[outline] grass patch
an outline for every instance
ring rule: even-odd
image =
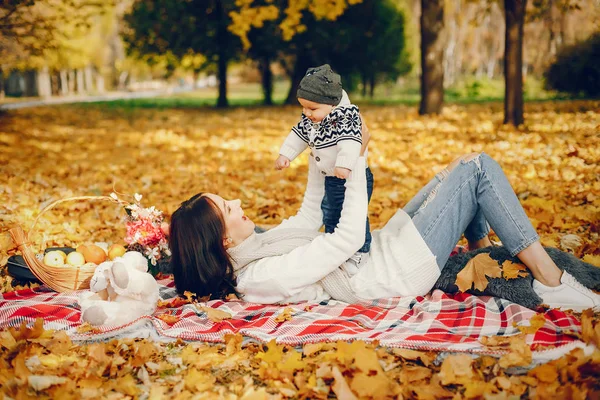
[[[217,88],[202,88],[194,91],[153,98],[133,99],[78,103],[76,107],[91,108],[100,107],[108,109],[126,111],[138,109],[195,109],[215,106],[218,95]],[[472,104],[498,102],[502,102],[504,98],[504,81],[500,79],[491,80],[485,79],[465,78],[445,90],[445,104]],[[373,97],[365,96],[358,90],[350,94],[353,102],[359,105],[400,105],[415,106],[419,104],[420,98],[419,82],[414,79],[401,81],[396,84],[381,85],[377,86]],[[263,97],[260,84],[256,83],[241,83],[228,86],[228,101],[230,107],[248,107],[263,106]],[[555,92],[548,91],[543,88],[543,82],[529,77],[525,82],[524,89],[524,97],[526,102],[533,102],[551,100],[566,100],[572,98]],[[289,82],[279,81],[274,84],[273,99],[275,105],[282,105],[289,90]]]

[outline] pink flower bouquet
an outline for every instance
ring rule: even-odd
[[[153,206],[146,208],[141,206],[142,195],[137,193],[133,196],[135,201],[124,206],[127,213],[126,226],[126,236],[124,239],[128,246],[128,250],[141,252],[148,260],[151,271],[156,272],[156,268],[159,263],[168,262],[171,255],[167,241],[168,225],[164,221],[164,217],[162,212]],[[115,200],[120,201],[116,193],[112,192],[110,196]]]

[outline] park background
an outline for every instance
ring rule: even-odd
[[[598,96],[598,68],[597,55],[600,8],[596,0],[476,1],[455,0],[415,1],[406,0],[220,1],[160,1],[142,2],[110,0],[11,0],[3,3],[0,9],[0,97],[4,103],[37,95],[42,98],[93,95],[114,91],[185,90],[187,95],[149,103],[169,105],[234,105],[295,103],[295,88],[308,67],[328,63],[343,76],[344,86],[356,102],[420,104],[421,113],[439,113],[444,100],[465,102],[507,99],[507,122],[522,123],[522,93],[527,100]]]
[[[372,132],[368,161],[375,176],[375,191],[368,210],[374,228],[380,227],[436,173],[455,157],[466,152],[484,151],[499,161],[545,245],[557,247],[600,267],[600,5],[597,0],[481,1],[463,0],[279,0],[113,1],[87,0],[6,0],[0,6],[0,283],[3,294],[25,286],[6,273],[7,257],[17,252],[6,230],[18,224],[28,229],[44,207],[59,199],[76,196],[141,193],[144,206],[155,206],[169,216],[183,200],[200,191],[214,191],[226,198],[240,198],[247,215],[260,225],[274,225],[299,208],[307,178],[306,158],[300,157],[284,173],[272,169],[280,145],[302,111],[295,100],[295,87],[308,67],[328,63],[342,75],[343,83]],[[264,356],[295,361],[292,349],[277,345],[241,347],[241,337],[230,337],[226,348],[204,344],[170,344],[122,339],[90,346],[73,344],[65,337],[37,326],[0,331],[0,389],[13,398],[151,397],[318,398],[351,396],[377,397],[382,385],[403,398],[582,398],[598,395],[599,354],[574,353],[526,372],[513,367],[527,364],[528,344],[516,335],[506,342],[510,367],[489,356],[474,359],[440,353],[391,351],[370,345],[355,358],[342,343],[306,348],[292,378],[276,361],[265,364]],[[71,246],[92,242],[121,243],[124,236],[123,211],[116,206],[82,201],[59,206],[41,218],[30,238],[34,247]],[[29,374],[25,360],[42,355],[48,387],[38,392],[17,377]],[[580,316],[586,327],[579,337],[589,343],[600,344],[600,323],[596,314]],[[323,361],[333,362],[352,387],[330,376],[315,378]],[[360,364],[389,366],[385,373],[351,379]],[[148,361],[160,367],[148,370],[139,366]],[[186,367],[175,365],[179,356]]]

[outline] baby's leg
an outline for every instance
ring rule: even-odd
[[[345,193],[345,181],[346,180],[331,176],[327,176],[325,179],[325,193],[321,204],[321,208],[323,213],[323,221],[326,233],[333,233],[340,219]]]
[[[365,241],[362,247],[358,252],[363,253],[369,253],[370,249],[370,245],[372,240],[370,229],[370,225],[369,218],[367,215],[366,224]],[[370,202],[372,196],[374,184],[374,179],[371,170],[367,166],[366,171],[368,202]]]

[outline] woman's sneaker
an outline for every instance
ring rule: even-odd
[[[554,287],[550,287],[543,284],[535,279],[533,281],[533,288],[536,294],[542,298],[542,303],[552,308],[563,309],[563,310],[572,309],[573,311],[580,312],[591,307],[596,312],[600,312],[600,295],[587,288],[575,279],[572,275],[564,270],[560,279],[561,285]]]

